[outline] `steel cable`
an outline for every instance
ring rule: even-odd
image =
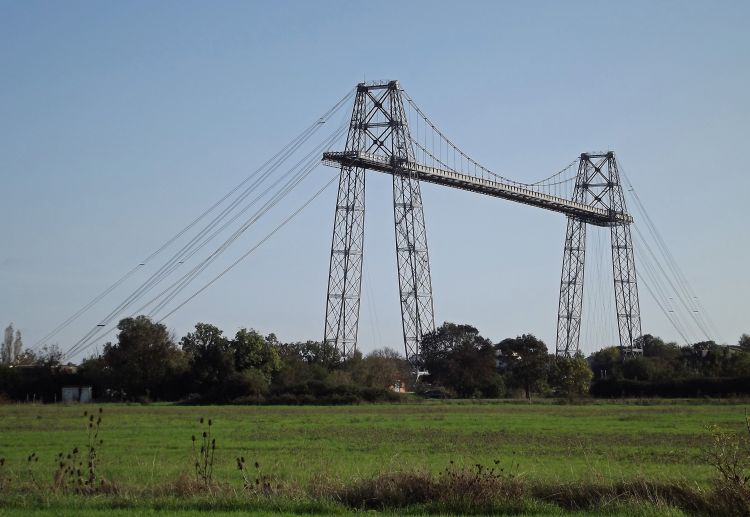
[[[352,89],[312,124],[305,129],[268,160],[192,221],[150,254],[137,265],[79,309],[33,345],[30,349],[35,350],[66,328],[127,280],[136,272],[161,253],[212,212],[273,162],[278,160],[290,149],[304,143],[353,96],[354,91]]]

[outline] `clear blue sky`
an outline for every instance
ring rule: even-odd
[[[746,2],[441,2],[435,1],[331,2],[45,2],[1,0],[0,11],[0,325],[14,322],[30,345],[135,264],[246,175],[362,79],[395,78],[455,142],[492,169],[522,181],[545,177],[587,150],[614,149],[656,223],[720,331],[715,340],[734,344],[742,332],[749,332],[748,160],[745,155],[750,135],[750,4]],[[493,340],[532,331],[553,348],[565,220],[562,215],[429,185],[423,187],[437,320],[472,323]],[[321,339],[335,191],[330,189],[296,221],[225,278],[166,322],[179,337],[197,321],[213,322],[231,334],[242,326],[277,333],[282,340]],[[364,351],[386,345],[402,349],[389,177],[370,172],[360,346]],[[117,293],[57,338],[67,348],[129,291]],[[671,339],[679,338],[642,288],[644,330]],[[591,318],[581,346],[589,352],[614,335],[614,317]],[[588,295],[610,296],[610,284],[595,289],[595,251],[588,252]],[[591,233],[590,245],[606,260],[608,238]],[[249,232],[237,244],[236,255],[249,248],[262,234]],[[322,167],[310,191],[333,174]],[[302,195],[278,213],[291,210]]]

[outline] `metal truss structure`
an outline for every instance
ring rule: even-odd
[[[474,173],[447,164],[417,141],[422,156],[432,157],[432,164],[418,163],[404,108],[404,95],[397,81],[358,85],[345,151],[324,153],[323,162],[341,168],[331,250],[325,321],[324,341],[334,346],[345,360],[356,349],[362,269],[365,204],[365,171],[369,169],[393,175],[393,189],[396,248],[403,333],[406,356],[414,368],[419,369],[421,344],[424,334],[435,329],[428,248],[420,188],[421,181],[452,187],[501,198],[565,214],[568,218],[559,297],[556,353],[560,356],[571,356],[578,352],[583,301],[586,224],[609,227],[611,232],[613,272],[619,336],[624,356],[642,354],[637,338],[641,335],[640,311],[630,227],[633,220],[627,211],[614,153],[581,154],[571,200],[545,191],[543,182],[528,184],[517,183],[494,174],[477,176],[478,165],[443,136],[428,119],[424,119],[450,149],[474,169]],[[551,186],[560,184],[559,173],[549,178]]]
[[[400,90],[397,80],[384,83],[358,85],[356,97],[344,154],[351,155],[365,154],[374,155],[387,162],[393,178],[395,233],[404,344],[407,358],[413,366],[418,367],[422,336],[435,328],[428,251],[419,180],[405,165],[413,161],[414,155]],[[334,223],[327,297],[324,342],[335,346],[344,359],[356,349],[362,268],[365,203],[365,165],[342,162]]]
[[[569,214],[564,249],[558,315],[556,355],[569,357],[578,351],[583,300],[586,231],[586,221]],[[637,339],[641,334],[640,312],[634,258],[629,222],[612,217],[606,226],[610,226],[614,287],[620,343],[624,356],[640,355],[643,351]],[[574,202],[605,210],[611,214],[627,214],[621,182],[614,153],[609,152],[604,154],[581,154],[573,198]]]
[[[345,166],[358,167],[390,174],[403,174],[418,178],[420,182],[426,182],[469,191],[533,206],[575,217],[583,221],[599,226],[610,226],[616,223],[632,223],[632,218],[627,212],[612,212],[603,208],[536,191],[513,184],[481,178],[459,173],[454,170],[428,166],[410,161],[399,163],[396,169],[390,158],[386,159],[381,156],[370,153],[351,151],[343,152],[327,152],[323,154],[323,162],[334,167]]]

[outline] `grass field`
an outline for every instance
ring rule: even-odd
[[[681,481],[707,487],[715,476],[700,453],[707,440],[705,425],[713,424],[740,431],[748,405],[680,402],[647,405],[602,403],[581,405],[438,402],[417,404],[322,407],[294,407],[134,405],[104,405],[99,456],[100,474],[118,485],[136,490],[176,481],[182,475],[193,475],[190,437],[201,433],[200,417],[213,419],[212,432],[216,439],[215,478],[219,483],[241,487],[241,478],[234,461],[238,455],[260,464],[260,471],[286,483],[303,484],[318,476],[346,480],[367,478],[379,474],[407,470],[441,471],[449,465],[495,464],[508,468],[515,464],[523,478],[561,482],[584,481],[613,482],[639,478],[666,482]],[[0,405],[0,457],[6,458],[4,473],[24,483],[50,483],[56,454],[86,445],[86,424],[83,406],[41,405]],[[52,503],[18,494],[0,503],[0,515],[25,515],[34,510],[39,515],[58,514],[76,503],[67,498],[59,509]],[[106,508],[82,505],[77,509],[93,516]],[[159,509],[144,507],[141,514],[150,515]],[[30,453],[36,453],[40,461],[27,463]]]

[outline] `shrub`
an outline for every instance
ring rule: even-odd
[[[750,418],[745,417],[745,430],[740,433],[731,433],[714,426],[709,427],[711,438],[710,446],[705,451],[707,461],[717,472],[715,491],[716,506],[721,509],[723,515],[732,516],[745,516],[750,515]]]
[[[6,476],[5,471],[5,467],[6,461],[4,457],[0,457],[0,492],[4,491],[10,484],[10,480],[9,476]]]
[[[663,397],[672,398],[695,397],[724,397],[750,394],[750,378],[746,377],[728,378],[708,378],[697,377],[693,378],[672,379],[664,381],[644,381],[612,378],[595,381],[592,385],[591,390],[592,396],[604,398],[635,397]]]
[[[499,460],[490,468],[477,463],[471,467],[458,467],[453,464],[437,475],[421,471],[389,473],[367,479],[359,480],[347,485],[329,483],[321,487],[318,483],[315,491],[318,496],[328,496],[352,508],[366,510],[383,510],[403,508],[416,505],[425,505],[431,512],[472,514],[516,511],[524,507],[525,486],[514,468],[507,471],[499,466]]]
[[[546,483],[538,483],[531,486],[530,491],[535,499],[553,503],[557,506],[569,511],[601,510],[616,504],[629,503],[638,506],[648,505],[659,508],[678,508],[697,515],[709,514],[710,504],[704,493],[695,487],[679,482],[664,483],[642,479],[635,479],[611,483],[592,482]]]

